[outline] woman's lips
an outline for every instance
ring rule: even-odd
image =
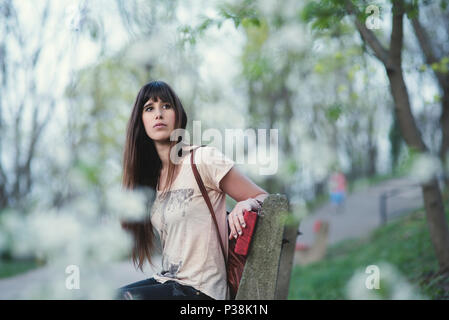
[[[165,125],[158,125],[154,126],[154,128],[164,128],[167,126]]]

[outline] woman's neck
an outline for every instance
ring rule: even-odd
[[[162,167],[161,170],[165,172],[168,170],[170,158],[170,142],[165,143],[163,142],[155,142],[155,146],[162,163]],[[182,149],[186,150],[190,149],[190,145],[182,145]],[[185,155],[185,150],[182,154]],[[176,148],[176,146],[173,147]]]
[[[166,171],[169,165],[170,157],[169,150],[170,152],[170,142],[165,143],[163,142],[155,142],[155,146],[160,159],[162,163],[162,170]]]

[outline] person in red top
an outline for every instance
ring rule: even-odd
[[[329,184],[331,202],[335,207],[336,213],[339,214],[344,212],[344,206],[346,194],[346,179],[344,174],[339,170],[333,174],[330,178],[330,186]]]

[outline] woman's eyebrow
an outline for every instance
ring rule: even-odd
[[[153,102],[150,102],[146,104],[145,103],[144,108],[147,106],[153,105]],[[161,101],[162,105],[163,104],[169,103],[167,102]]]

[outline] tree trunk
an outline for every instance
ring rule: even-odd
[[[367,175],[370,176],[374,176],[377,172],[376,168],[377,154],[377,146],[375,140],[374,123],[373,114],[369,114],[368,125],[368,162]]]
[[[416,149],[417,151],[426,152],[427,150],[412,114],[411,109],[408,92],[404,80],[401,65],[401,58],[403,34],[403,19],[404,11],[402,7],[402,2],[395,1],[393,4],[393,23],[389,59],[389,64],[385,66],[390,83],[390,87],[395,105],[395,110],[399,123],[402,135],[408,146]],[[426,212],[427,221],[431,239],[441,271],[449,271],[449,230],[444,210],[440,188],[435,178],[430,181],[422,185],[423,196]]]
[[[440,124],[442,132],[442,139],[439,154],[439,158],[444,166],[448,156],[449,146],[449,75],[439,70],[432,69],[437,81],[443,96],[441,105],[442,111],[440,118]],[[438,50],[436,50],[427,32],[420,22],[419,15],[411,19],[412,25],[419,44],[427,64],[430,65],[437,63],[443,58],[437,54]],[[446,187],[449,187],[449,177],[446,173],[444,180]],[[444,52],[441,47],[440,52]]]
[[[439,157],[444,168],[447,162],[449,162],[449,88],[444,90],[442,102],[442,113],[440,117],[440,125],[442,129],[442,139],[440,149]],[[444,185],[449,189],[449,173],[447,169],[445,169]]]
[[[441,271],[449,271],[449,229],[445,215],[441,192],[439,186],[435,177],[429,182],[422,185],[422,190],[426,213],[427,223],[428,223],[431,240],[438,260]],[[406,142],[409,147],[413,147],[422,152],[428,151],[426,147],[422,141],[421,137],[418,138],[419,132],[415,124],[409,122],[411,114],[410,107],[408,103],[408,93],[403,80],[402,73],[394,72],[390,72],[389,75],[391,91],[395,102],[395,108],[403,137],[405,137]]]
[[[425,204],[427,223],[428,224],[432,243],[435,250],[435,253],[438,260],[441,272],[449,272],[449,236],[447,220],[445,215],[441,192],[436,178],[433,178],[430,182],[422,185],[423,195]]]
[[[389,137],[389,139],[391,147],[390,154],[391,152],[391,171],[395,173],[398,165],[399,157],[402,146],[404,142],[401,135],[399,128],[399,124],[397,118],[396,113],[393,113],[393,122],[390,128]]]
[[[395,105],[395,111],[402,136],[409,147],[421,152],[426,152],[427,148],[423,141],[412,113],[408,93],[403,76],[401,59],[403,39],[403,17],[405,13],[404,6],[404,2],[398,0],[392,2],[393,6],[392,11],[392,29],[389,50],[385,49],[381,44],[373,32],[367,28],[360,20],[355,19],[356,26],[364,41],[369,44],[376,56],[384,65],[389,81],[391,91]],[[422,188],[428,226],[431,239],[439,265],[441,271],[449,271],[449,230],[444,210],[441,192],[435,177],[431,181],[422,184]],[[351,1],[345,1],[346,7],[349,13],[354,14],[357,9],[352,5]]]

